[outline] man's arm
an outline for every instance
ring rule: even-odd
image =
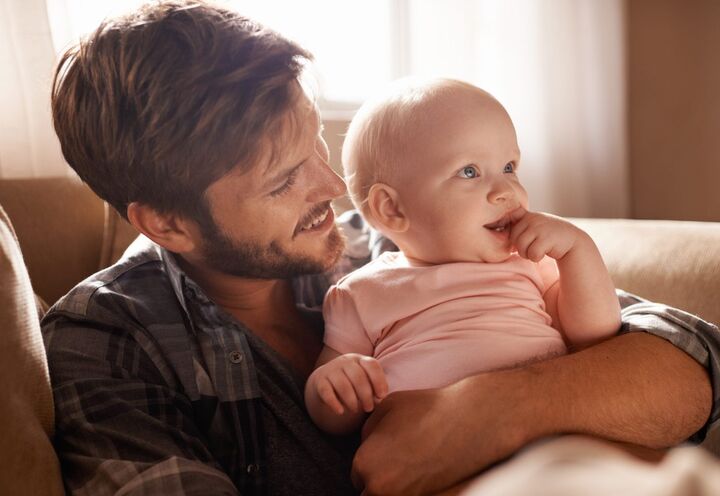
[[[205,437],[196,422],[192,404],[180,389],[168,383],[168,371],[161,371],[137,342],[128,338],[122,329],[86,322],[76,322],[60,317],[44,321],[44,328],[56,410],[56,427],[55,446],[62,463],[63,476],[70,493],[103,494],[134,494],[235,495],[239,492],[211,453]]]
[[[545,436],[567,433],[579,433],[656,448],[671,446],[686,439],[702,427],[708,418],[712,401],[710,382],[705,368],[688,355],[663,339],[644,333],[633,333],[616,337],[576,353],[533,364],[522,368],[481,374],[442,389],[393,393],[381,403],[365,425],[363,442],[354,459],[353,480],[369,494],[423,494],[446,488],[509,456],[527,443]]]

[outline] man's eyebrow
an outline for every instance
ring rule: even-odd
[[[272,175],[265,183],[268,188],[274,187],[277,184],[281,183],[286,178],[291,175],[304,164],[307,158],[303,158],[300,162],[293,166],[288,169],[281,170],[276,174]],[[316,117],[316,123],[318,127],[318,133],[322,132],[324,129],[323,121],[319,111],[316,106],[314,110]]]
[[[282,182],[291,175],[304,164],[305,160],[304,158],[301,162],[288,169],[284,169],[273,176],[266,182],[266,186],[270,189],[274,189],[276,185],[280,184]]]

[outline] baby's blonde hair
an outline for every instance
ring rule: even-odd
[[[425,119],[432,118],[425,110],[440,97],[459,91],[485,92],[477,87],[462,81],[441,78],[427,79],[406,78],[395,82],[388,90],[364,103],[350,122],[342,148],[342,160],[345,179],[353,205],[362,213],[366,220],[372,224],[372,220],[367,204],[368,193],[373,184],[384,183],[391,185],[396,174],[401,170],[404,158],[412,144],[412,125]]]

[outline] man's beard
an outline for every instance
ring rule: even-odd
[[[293,255],[288,253],[274,241],[266,246],[250,242],[235,242],[220,230],[215,221],[202,223],[201,227],[204,238],[202,254],[204,262],[211,268],[222,273],[245,278],[262,279],[285,279],[307,274],[321,273],[328,270],[337,262],[345,248],[345,239],[336,226],[329,232],[324,249],[321,255],[315,258],[307,255]]]

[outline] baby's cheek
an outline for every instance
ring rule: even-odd
[[[462,230],[457,230],[451,235],[452,241],[450,245],[445,248],[458,253],[455,254],[468,253],[475,253],[479,247],[478,245],[483,242],[482,236],[484,233],[480,230],[485,228],[475,226],[475,227]]]

